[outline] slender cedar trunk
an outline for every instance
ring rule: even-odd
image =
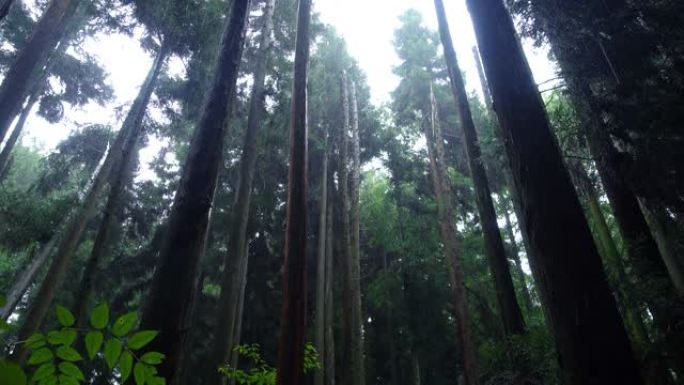
[[[580,164],[570,167],[580,194],[585,200],[588,216],[594,224],[596,242],[606,262],[609,280],[616,289],[617,299],[623,311],[624,320],[633,342],[639,346],[645,346],[649,341],[649,336],[639,310],[639,304],[634,301],[631,295],[636,292],[629,277],[627,276],[621,256],[614,241],[602,210],[597,193],[593,183]]]
[[[297,32],[295,48],[294,79],[291,110],[287,216],[283,281],[283,303],[281,316],[276,385],[301,385],[303,378],[303,361],[306,326],[306,308],[307,210],[307,141],[308,137],[307,106],[307,90],[310,47],[311,0],[300,0],[298,5]]]
[[[335,350],[334,327],[334,299],[333,295],[334,277],[333,273],[334,269],[333,238],[334,205],[330,203],[327,204],[326,235],[326,255],[325,290],[324,309],[325,317],[325,351],[320,353],[324,354],[325,385],[335,385]],[[332,198],[334,189],[333,182],[333,173],[329,171],[327,180],[328,186],[328,190]]]
[[[560,366],[565,383],[578,385],[610,383],[643,384],[620,315],[606,279],[601,261],[548,121],[543,104],[515,31],[513,22],[502,0],[467,0],[480,50],[513,172],[516,187],[520,195],[526,227],[537,266],[541,296],[554,334]]]
[[[326,278],[327,269],[326,262],[327,243],[330,242],[326,239],[327,233],[327,217],[328,211],[327,206],[328,164],[328,139],[327,130],[323,131],[324,142],[323,159],[322,163],[321,188],[319,210],[318,243],[317,250],[317,267],[315,321],[315,338],[314,342],[317,351],[320,355],[324,355],[325,349],[326,309],[325,305],[326,289]],[[314,385],[323,385],[325,381],[325,370],[317,370],[314,375]]]
[[[243,325],[244,315],[245,289],[246,291],[248,265],[249,259],[247,255],[246,257],[241,259],[241,264],[239,272],[240,276],[239,289],[238,296],[239,294],[239,300],[237,304],[237,312],[233,332],[232,346],[238,346],[241,342],[241,338]],[[236,351],[232,351],[230,358],[230,365],[235,368],[238,367],[239,359],[239,355]],[[235,378],[231,378],[229,384],[234,385],[235,383]],[[245,248],[245,253],[249,254],[249,249]]]
[[[14,1],[15,0],[4,0],[0,1],[0,21],[4,19],[8,14],[11,7]]]
[[[360,260],[360,197],[359,193],[360,185],[360,153],[359,130],[358,102],[356,92],[356,84],[351,80],[350,87],[351,119],[352,166],[350,189],[350,254],[349,254],[351,294],[350,324],[351,328],[350,367],[352,371],[350,375],[351,380],[350,385],[361,385],[365,383],[362,327],[363,329],[361,295]]]
[[[470,108],[468,102],[467,95],[451,37],[442,0],[435,0],[435,6],[439,23],[439,29],[450,79],[453,96],[459,112],[470,172],[474,184],[476,195],[476,201],[484,239],[485,253],[487,257],[494,283],[499,313],[503,326],[504,333],[508,336],[524,333],[525,329],[524,320],[517,300],[503,241],[497,222],[497,216],[492,199],[487,177],[481,158],[481,151]]]
[[[271,47],[271,36],[273,28],[273,16],[275,0],[268,0],[265,5],[263,18],[264,24],[261,33],[258,58],[254,72],[254,80],[249,108],[247,124],[240,163],[240,182],[238,187],[237,196],[232,209],[233,218],[229,235],[228,246],[228,251],[224,256],[224,270],[221,283],[221,295],[219,301],[219,309],[213,341],[210,367],[218,368],[228,361],[235,345],[235,336],[233,332],[240,317],[239,307],[241,282],[246,279],[246,269],[243,278],[240,267],[246,263],[243,259],[248,258],[247,245],[247,228],[249,217],[251,196],[257,156],[257,139],[262,120],[265,84],[268,58]],[[215,370],[210,370],[207,374],[207,382],[211,385],[221,385],[225,378]]]
[[[522,295],[522,300],[527,311],[531,311],[534,307],[529,289],[527,285],[527,277],[523,269],[520,257],[520,253],[508,210],[505,211],[504,216],[506,225],[505,229],[510,242],[511,252],[511,258],[514,263],[517,276],[518,275],[520,282],[520,291]]]
[[[399,385],[399,370],[397,364],[398,363],[396,343],[394,339],[394,316],[391,305],[387,305],[385,317],[386,317],[386,332],[389,337],[388,342],[389,357],[388,357],[390,369],[390,385]],[[384,274],[389,275],[389,265],[387,251],[382,251],[382,269]]]
[[[417,354],[414,353],[412,356],[412,370],[413,376],[412,381],[413,385],[421,385],[422,381],[421,380],[420,363]]]
[[[17,278],[12,286],[9,290],[6,296],[6,304],[0,310],[0,319],[6,321],[12,314],[29,287],[35,280],[42,267],[46,264],[53,250],[59,239],[60,234],[56,232],[47,243],[43,244],[39,249],[37,254],[34,256],[29,264],[21,273]]]
[[[353,303],[352,298],[353,284],[352,280],[351,247],[350,200],[349,187],[349,141],[348,134],[350,130],[350,103],[347,74],[343,70],[341,80],[343,123],[338,138],[339,156],[338,160],[339,188],[342,238],[340,242],[341,247],[339,259],[343,274],[342,295],[342,306],[343,312],[342,316],[343,348],[341,382],[350,385],[354,378],[353,353],[353,326],[352,311]]]
[[[17,114],[28,91],[31,83],[31,78],[38,69],[44,66],[50,54],[55,48],[64,35],[67,26],[80,0],[52,0],[35,26],[30,36],[6,74],[0,88],[0,141],[4,139],[10,124]]]
[[[67,225],[67,229],[62,237],[56,254],[34,301],[27,313],[25,322],[19,332],[19,340],[24,340],[37,331],[47,313],[58,288],[61,286],[72,257],[76,250],[87,223],[96,213],[97,204],[108,183],[112,169],[119,167],[122,161],[124,151],[135,131],[144,117],[145,111],[154,86],[154,79],[146,79],[128,114],[116,139],[105,159],[80,207]],[[20,362],[24,362],[26,350],[20,344],[12,355]]]
[[[428,153],[430,159],[431,171],[438,211],[442,241],[444,246],[448,267],[453,300],[454,314],[457,329],[456,333],[462,374],[466,385],[475,385],[479,383],[476,364],[475,353],[465,293],[465,279],[457,236],[457,231],[453,206],[454,201],[447,174],[444,147],[440,124],[433,92],[430,84],[430,103],[429,120],[422,122],[427,143]]]
[[[183,361],[183,347],[189,333],[193,301],[197,287],[199,264],[204,247],[210,212],[217,183],[218,170],[222,159],[224,136],[231,113],[235,95],[235,87],[245,38],[249,0],[236,0],[232,2],[230,15],[227,19],[220,46],[212,84],[207,94],[187,156],[168,222],[166,236],[159,255],[157,266],[141,317],[141,326],[146,329],[157,330],[161,333],[148,348],[163,353],[166,357],[163,363],[158,367],[160,376],[166,379],[170,385],[179,385],[178,373]]]
[[[522,205],[520,195],[516,188],[511,168],[509,162],[505,162],[502,166],[502,172],[510,194],[510,198],[513,208],[521,233],[526,256],[529,264],[536,279],[539,275],[536,269],[535,260],[526,229],[525,218],[521,206]],[[488,114],[495,128],[496,134],[503,143],[505,140],[504,134],[501,129],[497,116],[495,112],[491,95],[482,65],[479,53],[475,46],[472,49],[475,62],[479,77],[480,84]],[[510,239],[515,239],[515,236]]]
[[[40,95],[40,91],[36,89],[31,94],[26,104],[22,110],[11,134],[7,140],[0,154],[0,174],[4,173],[6,169],[8,169],[11,154],[21,135],[31,111],[38,100]]]
[[[159,50],[138,96],[139,105],[135,108],[138,114],[135,119],[131,121],[130,133],[122,149],[119,163],[109,191],[100,225],[90,254],[84,269],[72,313],[76,316],[78,326],[83,326],[86,321],[86,315],[95,291],[95,284],[98,274],[98,268],[109,247],[112,234],[120,222],[118,213],[121,208],[126,188],[131,183],[137,162],[139,145],[144,135],[144,126],[142,122],[145,110],[155,86],[157,80],[169,51],[166,46],[162,45]]]

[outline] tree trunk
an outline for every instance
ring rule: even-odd
[[[11,7],[14,1],[15,0],[4,0],[0,1],[0,21],[4,19],[8,14]]]
[[[392,309],[392,305],[387,305],[385,317],[386,317],[386,332],[389,336],[388,343],[388,356],[390,371],[390,385],[400,385],[400,378],[399,374],[396,342],[393,337],[394,335],[394,315]],[[389,274],[389,264],[386,250],[382,254],[382,270],[384,274]]]
[[[30,307],[27,313],[25,322],[19,332],[19,340],[24,340],[37,331],[47,313],[58,288],[61,286],[72,257],[76,250],[87,223],[95,214],[99,198],[109,181],[109,177],[113,168],[120,167],[126,148],[140,126],[158,74],[159,68],[156,73],[150,73],[141,88],[117,136],[116,140],[106,157],[78,211],[69,222],[67,229],[61,240],[56,254],[34,302]],[[20,344],[12,355],[20,362],[24,362],[26,350]]]
[[[306,303],[307,297],[306,284],[307,232],[307,122],[307,91],[310,44],[311,0],[298,0],[297,33],[295,47],[294,80],[293,86],[290,128],[290,143],[286,234],[284,258],[283,287],[283,302],[281,316],[276,385],[300,385],[303,379],[303,362],[306,327]]]
[[[520,194],[528,234],[538,270],[540,292],[554,334],[561,370],[567,384],[596,384],[605,383],[642,384],[625,329],[605,277],[601,261],[548,121],[541,98],[524,55],[511,18],[502,0],[467,0],[481,54],[510,160],[517,190]]]
[[[334,210],[334,206],[330,201],[327,205],[326,234],[326,253],[325,294],[325,351],[320,353],[324,354],[325,385],[335,385],[335,350],[334,327],[334,295],[333,297],[334,275],[333,232]],[[333,183],[333,173],[329,171],[327,180],[328,186],[328,190],[332,196],[334,188]]]
[[[32,259],[29,264],[18,277],[6,295],[6,303],[0,310],[0,320],[7,321],[26,292],[31,284],[35,281],[40,270],[46,263],[59,239],[60,233],[56,232],[47,243],[41,246],[37,254]]]
[[[0,88],[0,142],[4,139],[9,126],[19,110],[31,83],[30,79],[38,69],[44,66],[49,56],[65,33],[66,27],[81,0],[52,0],[37,23],[36,23],[30,36],[6,74]]]
[[[351,105],[351,141],[352,147],[349,213],[350,229],[350,247],[348,272],[350,275],[347,280],[350,285],[351,305],[349,309],[350,331],[350,338],[349,365],[350,385],[365,385],[363,346],[363,320],[361,300],[360,263],[360,197],[359,193],[360,185],[360,154],[359,131],[358,103],[356,93],[356,84],[351,80],[349,97]]]
[[[317,256],[316,306],[315,309],[315,346],[319,355],[323,356],[326,348],[325,340],[326,318],[327,320],[325,301],[326,297],[327,259],[327,243],[329,242],[326,238],[328,232],[327,219],[328,212],[327,205],[328,165],[328,145],[327,130],[323,133],[324,139],[321,184],[319,211],[318,241]],[[324,370],[319,370],[314,373],[314,385],[323,385],[325,381],[325,367]]]
[[[520,281],[520,289],[525,307],[530,312],[534,307],[529,289],[527,285],[527,277],[522,267],[522,263],[520,257],[520,253],[513,228],[508,210],[504,214],[507,235],[511,246],[511,258],[514,263],[516,271]]]
[[[161,333],[150,345],[148,349],[166,354],[164,362],[158,367],[160,375],[171,385],[179,385],[178,372],[183,361],[182,352],[190,326],[192,306],[195,296],[200,259],[204,249],[205,237],[217,182],[218,170],[222,159],[224,136],[227,124],[230,119],[235,95],[235,87],[244,44],[249,6],[249,0],[236,0],[232,2],[230,15],[227,19],[220,46],[213,81],[208,93],[190,146],[169,218],[165,240],[159,255],[157,266],[141,317],[141,328],[157,330]]]
[[[457,329],[456,333],[462,374],[466,385],[475,385],[479,383],[475,357],[475,348],[473,343],[465,293],[465,278],[459,249],[453,204],[454,200],[448,178],[446,167],[444,148],[440,124],[431,85],[430,87],[431,112],[425,115],[430,117],[428,121],[422,122],[426,139],[433,183],[438,210],[441,234],[447,261],[453,299],[454,313]]]
[[[525,329],[523,317],[517,300],[503,241],[497,222],[497,216],[494,206],[484,166],[481,160],[481,151],[470,108],[468,103],[467,94],[455,52],[442,0],[434,0],[439,23],[439,29],[450,79],[453,96],[459,112],[470,172],[475,188],[477,206],[483,234],[485,251],[494,283],[499,313],[503,326],[504,333],[508,336],[524,333]]]
[[[271,47],[271,36],[273,28],[273,16],[275,0],[268,0],[265,5],[263,18],[264,24],[261,33],[258,58],[254,72],[254,77],[246,130],[240,162],[240,181],[237,191],[237,196],[232,209],[233,217],[230,230],[228,244],[228,251],[224,256],[224,268],[221,284],[221,295],[219,301],[219,310],[216,321],[210,366],[214,368],[218,368],[227,362],[231,356],[235,345],[233,332],[239,317],[238,306],[241,300],[240,293],[241,282],[246,280],[246,270],[244,271],[245,277],[240,276],[240,266],[246,263],[241,259],[248,258],[247,245],[247,228],[249,217],[251,196],[257,156],[257,139],[262,120],[265,92],[265,80],[268,58]],[[225,378],[215,370],[210,370],[207,374],[207,382],[211,385],[221,385]]]
[[[412,356],[412,371],[413,375],[412,384],[415,385],[421,385],[422,381],[421,382],[420,363],[418,357],[415,353]]]
[[[4,173],[9,164],[11,154],[15,146],[18,141],[25,126],[27,120],[36,102],[38,101],[40,94],[40,90],[34,90],[28,100],[26,104],[22,110],[11,134],[7,140],[0,154],[0,174]]]

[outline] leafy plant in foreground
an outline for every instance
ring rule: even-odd
[[[228,364],[224,367],[218,369],[220,373],[229,379],[234,379],[238,385],[275,385],[276,381],[276,369],[265,362],[261,356],[260,351],[260,346],[257,344],[246,344],[235,346],[234,351],[247,358],[252,362],[251,368],[246,371],[242,369],[235,368]],[[304,373],[314,370],[318,370],[322,369],[316,349],[310,342],[305,345],[304,360]]]

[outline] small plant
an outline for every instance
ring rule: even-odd
[[[101,304],[95,307],[90,317],[90,327],[81,329],[75,327],[76,319],[68,309],[58,305],[56,309],[56,315],[61,328],[45,333],[36,333],[25,341],[20,341],[31,351],[26,366],[31,374],[29,383],[39,385],[79,385],[85,383],[85,376],[78,364],[85,361],[103,360],[109,370],[117,375],[120,382],[124,383],[132,374],[136,385],[165,385],[165,379],[157,375],[156,366],[163,361],[164,355],[158,352],[139,352],[157,337],[158,332],[150,330],[135,331],[135,327],[139,315],[135,312],[126,313],[110,323],[108,304]],[[3,380],[2,385],[27,385],[26,370],[15,363],[5,360],[0,360],[0,376]],[[80,352],[73,346],[83,346],[86,352]],[[79,336],[83,336],[83,343],[76,345]]]
[[[265,362],[261,356],[260,351],[260,346],[257,344],[239,345],[234,348],[234,351],[250,360],[252,364],[250,369],[246,371],[242,369],[235,368],[229,365],[218,369],[220,373],[229,379],[234,379],[237,384],[242,385],[275,385],[276,381],[276,369]],[[315,348],[310,342],[305,345],[304,358],[304,372],[306,373],[312,370],[321,370],[322,366],[319,361],[318,354]]]

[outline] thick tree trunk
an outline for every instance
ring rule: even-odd
[[[301,385],[303,378],[303,362],[306,327],[306,300],[307,214],[307,143],[308,136],[307,107],[307,91],[310,44],[311,0],[299,0],[295,52],[294,75],[290,128],[290,143],[286,234],[284,258],[283,289],[283,303],[281,316],[276,385]]]
[[[524,320],[517,300],[503,241],[497,222],[497,216],[492,199],[487,177],[481,158],[481,151],[470,108],[468,103],[467,94],[455,52],[442,0],[434,0],[435,6],[439,23],[439,29],[449,75],[452,91],[459,113],[470,172],[475,188],[477,206],[483,234],[485,251],[494,283],[499,313],[503,326],[504,333],[508,336],[524,333],[525,329]]]
[[[429,121],[422,122],[427,143],[428,153],[430,159],[431,171],[438,211],[442,241],[444,246],[448,267],[453,300],[454,313],[457,329],[456,333],[460,359],[461,372],[464,379],[464,385],[475,385],[479,383],[476,364],[475,353],[465,293],[465,279],[457,236],[457,231],[453,206],[454,201],[446,170],[444,147],[438,115],[432,90],[430,85],[430,102]]]
[[[136,130],[140,126],[156,80],[157,74],[150,74],[141,88],[118,134],[115,142],[106,157],[78,211],[67,225],[67,229],[62,238],[55,256],[33,304],[29,308],[26,316],[26,320],[19,333],[19,339],[24,340],[37,331],[48,311],[56,291],[61,285],[73,255],[78,245],[87,223],[95,214],[98,201],[101,194],[107,186],[112,169],[120,166],[123,158],[123,154]],[[25,358],[25,350],[20,344],[12,355],[21,363]]]
[[[245,37],[249,4],[249,0],[236,0],[232,2],[230,15],[227,19],[220,46],[213,81],[208,93],[190,146],[169,218],[165,240],[159,255],[157,266],[141,317],[141,328],[161,331],[159,337],[150,344],[149,349],[163,353],[167,356],[159,368],[159,374],[171,385],[179,385],[178,373],[183,361],[182,353],[190,325],[192,307],[197,287],[199,264],[204,247],[210,212],[217,183],[218,170],[222,159],[224,136],[231,113],[235,96],[235,90]]]
[[[508,209],[504,214],[506,226],[506,232],[509,240],[511,251],[511,258],[514,263],[516,271],[520,281],[520,290],[525,308],[530,312],[534,307],[529,289],[527,285],[527,276],[523,269],[520,257],[520,252],[513,228]]]
[[[15,0],[1,0],[0,3],[0,21],[4,19],[8,14],[11,7],[14,1]]]
[[[317,267],[315,321],[314,333],[315,335],[314,344],[320,356],[324,357],[326,346],[325,342],[326,316],[326,310],[325,301],[326,297],[327,259],[327,243],[329,242],[326,238],[328,232],[327,219],[328,211],[327,207],[328,165],[328,137],[327,130],[323,132],[324,140],[324,145],[322,165],[321,186],[319,209],[318,243],[317,252]],[[325,381],[325,367],[324,370],[319,370],[314,373],[314,385],[323,385]]]
[[[362,328],[363,330],[361,295],[360,262],[360,197],[359,193],[360,185],[360,154],[358,104],[355,83],[351,80],[349,97],[351,105],[350,115],[351,119],[351,142],[352,146],[351,163],[350,200],[349,204],[350,240],[350,248],[348,274],[349,272],[348,282],[350,286],[351,304],[349,317],[350,323],[350,338],[349,365],[350,385],[364,385],[365,381],[364,367],[363,342]]]
[[[12,152],[22,133],[28,118],[36,102],[38,101],[40,94],[39,90],[34,90],[28,100],[26,104],[22,110],[16,123],[0,154],[0,174],[4,173],[8,167]]]
[[[248,258],[247,245],[247,228],[249,217],[251,196],[257,157],[257,139],[262,120],[264,105],[265,78],[267,70],[267,63],[271,45],[271,36],[273,28],[273,17],[275,0],[268,0],[265,5],[263,17],[264,25],[261,32],[261,40],[259,44],[259,54],[254,73],[254,77],[246,130],[240,162],[240,181],[237,191],[237,196],[232,209],[233,218],[229,235],[228,249],[223,262],[224,268],[221,285],[221,292],[216,327],[212,344],[211,366],[217,368],[226,363],[232,355],[235,338],[233,334],[239,315],[238,307],[241,300],[240,295],[241,282],[246,280],[246,270],[244,271],[245,277],[241,276],[240,266],[246,263],[243,259]],[[212,385],[219,385],[223,383],[224,377],[214,369],[207,373],[208,383]]]
[[[520,196],[528,234],[538,270],[540,292],[554,335],[561,369],[566,383],[579,385],[607,383],[642,384],[625,329],[605,277],[601,261],[548,121],[541,98],[524,55],[511,18],[502,0],[466,0],[472,18],[483,61],[513,172],[516,186]]]
[[[325,301],[324,305],[325,309],[325,352],[318,352],[324,356],[325,385],[335,385],[335,350],[334,327],[334,298],[333,294],[334,278],[334,266],[333,239],[334,205],[330,201],[327,205],[326,234],[326,259],[325,263],[326,267],[325,280]],[[333,183],[333,172],[328,172],[328,187],[331,197],[334,189]]]
[[[27,267],[23,270],[7,293],[6,298],[6,304],[0,310],[0,320],[7,321],[26,292],[31,284],[35,281],[40,270],[46,263],[60,237],[60,233],[56,232],[51,239],[40,247],[37,254],[32,259]]]
[[[66,27],[81,0],[52,0],[35,26],[25,45],[18,54],[14,62],[6,74],[0,88],[0,142],[4,139],[10,124],[17,114],[19,110],[31,83],[31,78],[38,69],[44,66],[49,56],[65,33]]]

